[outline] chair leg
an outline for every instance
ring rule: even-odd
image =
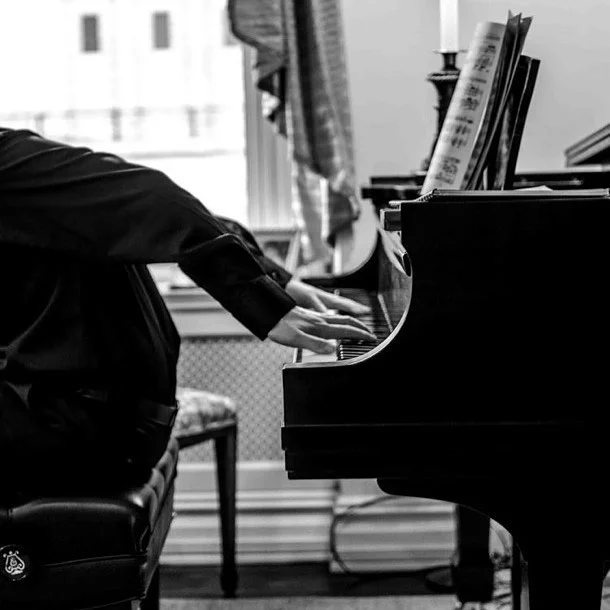
[[[140,601],[140,610],[160,610],[160,567],[157,565],[148,588],[145,598]]]
[[[225,598],[232,598],[236,596],[237,583],[236,556],[236,472],[237,446],[237,425],[228,430],[227,434],[215,438],[215,447],[220,514],[222,561],[220,581],[222,590]]]

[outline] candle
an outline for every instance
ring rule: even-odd
[[[440,52],[459,52],[458,33],[458,0],[440,0]]]

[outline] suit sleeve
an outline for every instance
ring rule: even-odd
[[[295,304],[291,297],[268,275],[239,236],[230,232],[199,200],[173,182],[162,172],[126,161],[112,154],[95,152],[85,147],[75,147],[45,139],[31,131],[0,128],[0,242],[37,248],[85,261],[125,264],[175,262],[197,284],[207,291],[259,338],[263,338]]]
[[[284,288],[293,276],[289,271],[264,254],[258,242],[252,233],[237,221],[221,216],[217,216],[227,228],[232,233],[239,236],[266,273],[283,288]]]

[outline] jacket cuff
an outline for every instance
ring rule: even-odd
[[[223,306],[241,323],[260,339],[265,339],[273,327],[292,309],[296,306],[296,302],[273,280],[267,276],[260,276],[242,285],[229,296],[223,300]]]
[[[292,279],[293,275],[284,268],[268,257],[264,257],[259,260],[260,265],[268,276],[283,288],[285,288],[289,281]]]

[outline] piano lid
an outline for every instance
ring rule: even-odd
[[[565,149],[565,159],[567,167],[588,164],[610,164],[610,123],[603,127],[584,137]]]

